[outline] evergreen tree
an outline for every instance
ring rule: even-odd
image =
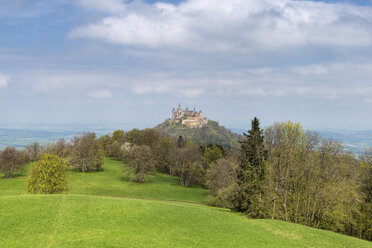
[[[260,127],[259,119],[255,117],[251,123],[251,130],[248,131],[248,134],[244,133],[244,138],[241,142],[239,165],[236,175],[237,175],[237,184],[232,193],[231,204],[231,209],[240,212],[246,212],[251,217],[265,217],[265,210],[263,202],[264,187],[266,176],[266,152],[264,144],[263,130]]]

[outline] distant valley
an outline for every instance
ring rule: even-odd
[[[62,127],[55,130],[51,129],[44,130],[42,129],[30,129],[24,128],[20,129],[0,128],[0,149],[3,149],[7,146],[12,146],[22,148],[25,146],[34,142],[38,142],[41,144],[47,144],[62,138],[68,140],[73,138],[77,134],[81,133],[83,131],[72,130],[69,128],[63,129]],[[347,130],[315,130],[324,138],[331,138],[339,141],[343,143],[346,149],[353,151],[356,155],[362,153],[365,148],[372,147],[372,130],[359,131]],[[114,129],[91,129],[88,131],[94,131],[99,136],[110,132]],[[240,135],[247,130],[235,128],[228,129]]]

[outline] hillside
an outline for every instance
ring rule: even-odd
[[[0,219],[2,228],[0,230],[0,247],[147,247],[281,247],[353,247],[364,248],[371,247],[371,243],[346,236],[303,226],[280,221],[266,220],[250,220],[226,210],[199,205],[185,203],[150,200],[128,199],[97,196],[77,195],[22,195],[18,196],[0,196]]]
[[[202,127],[198,128],[190,128],[189,126],[185,125],[170,123],[167,121],[164,122],[155,127],[156,130],[163,134],[168,135],[172,137],[177,138],[181,136],[192,142],[202,144],[219,144],[226,147],[234,147],[238,145],[239,135],[232,132],[224,127],[220,125],[215,121],[209,120],[207,124]]]
[[[68,194],[52,195],[26,195],[25,179],[29,172],[30,164],[25,172],[12,179],[4,179],[0,173],[0,247],[270,247],[355,247],[362,248],[372,247],[372,243],[347,236],[295,224],[273,220],[252,220],[228,210],[205,205],[208,191],[201,187],[184,188],[179,185],[178,178],[159,173],[154,175],[148,182],[142,185],[130,181],[123,174],[122,162],[106,159],[103,172],[89,173],[70,172],[69,179],[71,190]]]

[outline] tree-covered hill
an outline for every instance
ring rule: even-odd
[[[171,123],[167,121],[164,122],[155,127],[156,130],[161,133],[172,137],[177,138],[181,136],[187,140],[195,143],[204,144],[217,144],[221,145],[225,147],[234,147],[238,145],[239,135],[234,133],[222,126],[217,123],[219,122],[209,120],[207,125],[199,128],[192,128],[188,126],[184,125]]]

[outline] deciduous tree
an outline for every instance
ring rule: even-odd
[[[18,151],[16,148],[12,147],[6,147],[0,154],[0,172],[4,174],[6,178],[12,178],[15,172],[22,171],[25,165],[25,160],[22,152]]]

